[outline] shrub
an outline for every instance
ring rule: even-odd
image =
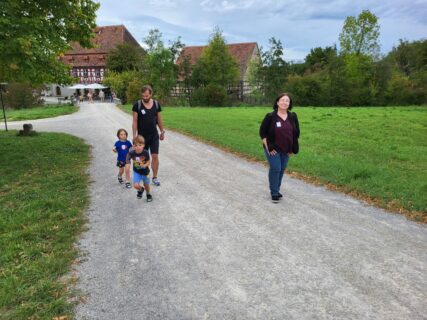
[[[128,102],[132,103],[140,99],[141,95],[141,88],[143,85],[142,81],[139,79],[134,79],[129,82],[126,92],[126,97]]]
[[[39,98],[40,94],[37,89],[33,88],[30,84],[26,83],[10,83],[7,87],[7,92],[5,96],[5,103],[8,108],[15,109],[21,109],[30,108],[40,104]]]
[[[221,86],[216,84],[210,83],[205,87],[201,87],[194,89],[190,101],[190,106],[225,106],[229,101],[227,94],[227,92],[225,88]]]

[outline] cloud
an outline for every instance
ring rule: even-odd
[[[380,25],[380,40],[383,52],[389,51],[393,45],[397,45],[399,37],[414,40],[423,37],[427,34],[427,0],[391,0],[386,2],[378,0],[333,0],[329,1],[319,0],[266,0],[262,1],[246,0],[150,0],[142,2],[129,0],[113,1],[101,0],[101,8],[98,13],[98,21],[99,25],[114,24],[124,24],[139,42],[148,34],[149,29],[156,28],[163,32],[165,43],[180,36],[183,42],[189,45],[206,45],[215,26],[223,30],[227,42],[256,42],[264,48],[268,48],[268,39],[272,37],[281,40],[285,46],[285,59],[303,59],[309,53],[311,48],[330,46],[338,42],[338,37],[347,16],[356,16],[363,10],[368,9],[378,16]]]

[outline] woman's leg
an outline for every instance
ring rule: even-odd
[[[285,153],[280,153],[280,164],[281,168],[280,172],[278,188],[278,192],[280,192],[280,189],[283,176],[289,160],[289,155]]]
[[[266,150],[265,153],[267,159],[269,163],[269,172],[268,176],[269,178],[269,182],[270,192],[272,196],[277,196],[279,191],[281,171],[281,160],[280,155],[281,154],[277,153],[274,155],[270,155]]]

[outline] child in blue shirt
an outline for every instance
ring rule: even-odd
[[[118,174],[118,180],[121,185],[123,182],[122,176],[124,171],[126,176],[126,188],[131,188],[130,177],[130,171],[127,167],[125,171],[126,163],[126,158],[130,148],[132,147],[132,143],[128,140],[127,141],[128,135],[126,129],[120,128],[117,133],[118,140],[115,144],[113,148],[113,152],[117,153],[117,161],[116,165],[119,169]]]

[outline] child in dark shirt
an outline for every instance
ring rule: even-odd
[[[117,153],[117,161],[116,165],[119,169],[118,176],[118,180],[121,185],[123,182],[123,172],[125,171],[126,179],[126,188],[131,188],[130,180],[130,176],[129,167],[125,170],[126,164],[126,157],[129,151],[132,146],[131,141],[127,140],[128,136],[127,130],[120,128],[117,133],[118,140],[115,144],[113,148],[113,152]]]
[[[150,193],[150,181],[148,176],[150,172],[149,165],[150,167],[150,156],[148,151],[144,150],[145,145],[145,141],[142,136],[138,136],[133,139],[133,149],[127,154],[126,161],[126,167],[129,168],[132,160],[133,172],[133,185],[136,190],[137,188],[137,198],[141,199],[144,191],[144,187],[147,193],[147,202],[152,202],[152,197]],[[140,185],[142,180],[144,186]]]

